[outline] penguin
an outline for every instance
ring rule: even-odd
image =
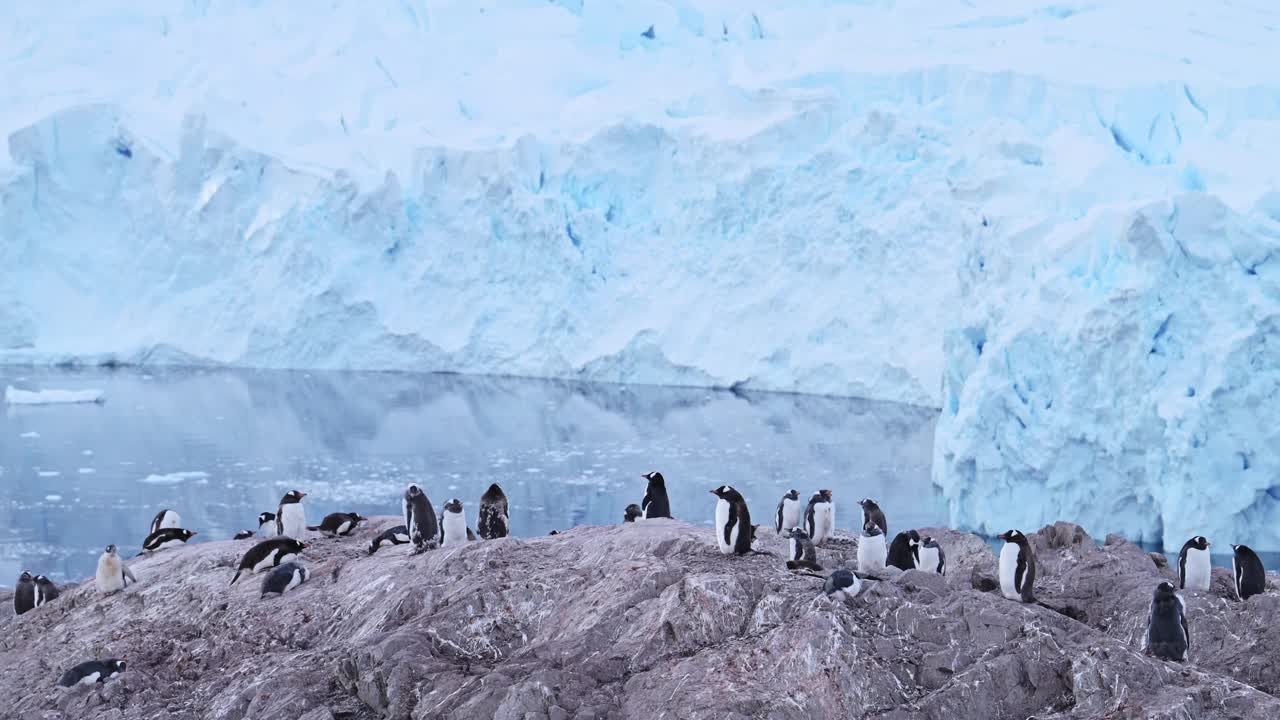
[[[1266,580],[1264,566],[1257,554],[1245,545],[1232,545],[1234,555],[1232,565],[1233,571],[1234,585],[1238,599],[1242,601],[1250,597],[1264,592]]]
[[[478,529],[480,537],[487,540],[506,537],[509,533],[509,522],[508,501],[503,491],[499,485],[494,483],[485,491],[480,500],[478,518]]]
[[[145,539],[142,547],[143,553],[151,553],[168,548],[184,545],[194,536],[198,534],[197,532],[179,528],[163,528],[152,533]]]
[[[177,528],[181,527],[181,519],[178,513],[169,509],[162,509],[153,519],[150,527],[149,534],[153,534],[162,529],[169,528]]]
[[[928,572],[945,575],[945,553],[937,540],[930,536],[924,536],[917,550],[918,569]]]
[[[402,525],[398,525],[386,530],[371,541],[368,552],[372,556],[384,544],[388,544],[396,545],[409,543],[411,541],[406,527]]]
[[[648,481],[647,489],[641,504],[641,508],[644,519],[664,518],[671,518],[670,506],[665,485],[665,480],[661,473],[655,471],[643,475]]]
[[[35,577],[36,591],[36,598],[35,605],[38,607],[48,603],[56,599],[60,596],[60,590],[49,578],[43,575],[39,575]]]
[[[1159,658],[1180,662],[1185,661],[1190,647],[1190,637],[1184,602],[1170,582],[1162,581],[1156,587],[1150,608],[1145,651]]]
[[[307,545],[297,539],[285,536],[271,538],[257,543],[244,554],[239,563],[237,570],[229,584],[234,584],[244,571],[255,573],[280,564],[288,557],[300,554]]]
[[[440,546],[452,546],[462,544],[469,540],[470,531],[467,526],[462,503],[459,498],[453,498],[443,505],[443,512],[440,522],[440,533],[439,538]]]
[[[1208,549],[1211,545],[1204,536],[1195,536],[1186,542],[1181,548],[1178,559],[1179,589],[1209,590],[1211,583],[1211,571],[1210,554]]]
[[[863,528],[863,532],[858,542],[857,553],[857,564],[858,572],[865,574],[877,574],[885,569],[886,554],[886,539],[881,527],[873,522],[866,522]]]
[[[823,489],[814,494],[809,501],[804,516],[804,527],[815,545],[823,545],[828,537],[834,533],[835,525],[834,505],[831,490]]]
[[[359,523],[368,519],[356,513],[343,513],[339,512],[326,515],[321,524],[307,527],[309,531],[319,531],[332,536],[346,536],[355,530]]]
[[[407,528],[416,553],[435,548],[438,542],[439,530],[437,517],[427,496],[416,484],[410,484],[403,497],[403,512]]]
[[[81,684],[89,685],[97,683],[102,683],[120,673],[124,672],[126,668],[126,661],[119,659],[111,659],[103,661],[92,660],[84,662],[64,672],[58,682],[59,687],[69,688]]]
[[[254,537],[255,535],[254,531],[246,529],[239,531],[234,535],[233,540],[239,540],[248,539]]]
[[[786,565],[789,570],[804,569],[818,571],[823,569],[816,559],[816,549],[804,529],[797,527],[793,527],[788,531],[789,543],[788,559]]]
[[[18,580],[14,596],[14,607],[16,615],[21,615],[36,607],[37,588],[33,578],[28,571],[23,571]]]
[[[897,533],[889,547],[886,561],[886,565],[896,567],[904,571],[917,568],[919,564],[919,549],[921,542],[921,537],[916,530]]]
[[[639,505],[634,503],[627,506],[624,511],[624,522],[632,522],[643,517],[643,511]]]
[[[744,499],[733,487],[725,485],[711,491],[718,499],[715,514],[716,539],[720,550],[723,554],[735,554],[742,555],[751,551],[751,542],[753,534],[748,507]],[[665,502],[665,492],[663,496]]]
[[[281,595],[306,581],[309,574],[307,568],[295,562],[288,562],[277,567],[266,575],[262,583],[260,600],[270,594]]]
[[[888,533],[887,521],[885,515],[877,503],[873,500],[869,498],[865,498],[859,502],[862,509],[863,518],[862,525],[865,527],[868,523],[872,523],[878,527],[881,534],[887,537]]]
[[[1007,599],[1030,603],[1035,602],[1034,593],[1034,583],[1036,571],[1036,560],[1034,552],[1026,536],[1018,530],[1009,530],[996,536],[1006,542],[1000,553],[998,565],[1001,592]]]
[[[779,502],[777,509],[775,521],[775,530],[779,535],[786,536],[791,529],[801,525],[801,512],[798,492],[794,489],[790,489]]]
[[[137,582],[136,578],[118,554],[117,547],[113,544],[107,546],[99,559],[95,580],[96,587],[100,593],[107,594],[122,590],[127,587],[129,581]]]
[[[838,569],[825,579],[823,591],[826,595],[838,600],[846,600],[854,597],[861,591],[861,581],[852,571],[845,569]]]
[[[276,514],[269,512],[262,512],[258,517],[258,533],[265,537],[273,537],[276,533],[276,524],[275,526]]]
[[[300,502],[307,494],[296,490],[291,490],[282,497],[275,517],[276,529],[276,535],[285,536],[301,539],[306,528],[305,510]]]

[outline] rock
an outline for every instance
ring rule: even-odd
[[[921,571],[887,572],[847,603],[820,594],[821,579],[785,570],[782,540],[763,533],[757,546],[775,555],[722,556],[707,529],[667,520],[572,529],[554,537],[506,538],[411,555],[403,545],[366,555],[368,538],[397,521],[378,517],[348,538],[314,543],[303,555],[313,579],[280,598],[258,600],[256,582],[226,585],[242,545],[229,541],[194,545],[136,561],[140,583],[110,598],[76,587],[59,603],[0,621],[0,634],[12,647],[0,655],[0,688],[14,718],[79,717],[95,720],[284,718],[301,720],[448,719],[561,720],[595,718],[889,718],[903,720],[1274,717],[1280,714],[1280,636],[1270,625],[1280,608],[1280,594],[1268,593],[1241,604],[1219,593],[1223,573],[1216,570],[1214,591],[1185,594],[1192,624],[1192,663],[1170,664],[1142,654],[1141,643],[1150,592],[1168,573],[1137,547],[1119,540],[1100,547],[1077,527],[1058,522],[1033,537],[1041,563],[1036,592],[1045,606],[1008,602],[993,590],[995,556],[980,537],[943,529],[923,529],[944,544],[950,569],[946,577]],[[110,656],[129,659],[130,671],[100,688],[54,691],[53,682],[63,669],[86,658]],[[852,567],[857,542],[842,535],[818,552],[825,568]]]

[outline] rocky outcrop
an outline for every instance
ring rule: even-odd
[[[717,552],[708,529],[665,520],[573,529],[553,537],[503,539],[409,555],[405,545],[366,555],[367,537],[395,521],[385,517],[347,539],[317,539],[305,554],[312,580],[281,598],[259,600],[259,577],[228,587],[234,564],[250,541],[206,543],[135,561],[140,583],[107,598],[87,586],[71,589],[53,605],[0,621],[0,691],[13,718],[275,720],[660,718],[862,719],[1273,718],[1280,715],[1280,638],[1272,626],[1280,596],[1272,590],[1243,603],[1230,599],[1225,575],[1209,593],[1186,593],[1193,637],[1191,662],[1173,665],[1142,654],[1141,637],[1151,590],[1172,572],[1140,549],[1112,537],[1101,547],[1076,527],[1061,523],[1038,532],[1040,606],[1009,602],[994,592],[995,556],[979,537],[942,529],[926,530],[944,543],[949,575],[891,571],[848,603],[822,597],[820,579],[785,571],[780,541],[770,535],[758,544],[779,554],[726,557]],[[126,657],[130,670],[101,688],[54,689],[60,671],[93,657]],[[852,558],[855,541],[841,537],[819,557],[828,568]]]

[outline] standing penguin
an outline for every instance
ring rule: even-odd
[[[901,532],[896,535],[889,547],[886,561],[886,565],[896,567],[904,571],[914,569],[919,566],[919,549],[921,542],[921,538],[917,530],[910,530],[905,532]]]
[[[1190,645],[1189,627],[1186,616],[1185,604],[1171,583],[1165,581],[1157,585],[1150,608],[1145,650],[1159,658],[1181,662],[1186,660]]]
[[[627,506],[624,511],[624,522],[634,522],[635,520],[643,518],[643,512],[638,504],[633,503]]]
[[[490,485],[480,499],[478,518],[478,532],[481,538],[488,540],[506,537],[509,533],[509,522],[508,501],[504,492],[498,484],[494,483]]]
[[[163,528],[152,533],[144,540],[142,549],[144,553],[151,553],[168,548],[185,545],[197,532],[179,528]]]
[[[928,572],[945,575],[945,553],[937,540],[930,536],[924,536],[917,550],[918,564],[918,569]]]
[[[255,573],[281,564],[285,558],[300,554],[308,545],[294,538],[287,537],[274,537],[257,543],[244,554],[239,562],[237,570],[229,584],[234,584],[245,570]]]
[[[798,491],[794,489],[790,489],[779,502],[775,519],[775,531],[780,535],[786,536],[791,529],[801,526],[801,512]]]
[[[99,592],[107,594],[122,590],[127,586],[129,581],[138,582],[122,559],[118,555],[117,547],[113,544],[108,545],[99,559],[95,579],[95,583]]]
[[[23,571],[18,580],[14,596],[14,607],[16,615],[21,615],[33,609],[36,605],[37,587],[29,571]]]
[[[372,555],[377,552],[383,544],[390,544],[394,545],[407,544],[411,541],[407,528],[403,525],[399,525],[388,529],[372,540],[369,547],[368,554]]]
[[[804,527],[815,545],[823,545],[828,537],[834,533],[835,525],[834,505],[832,497],[832,491],[828,489],[821,489],[811,497],[806,508],[804,516]]]
[[[786,563],[787,568],[791,570],[802,569],[821,571],[823,567],[817,562],[816,550],[808,535],[802,528],[794,527],[788,531],[789,543],[788,559]]]
[[[748,508],[744,498],[733,488],[726,485],[709,492],[718,497],[715,515],[715,527],[718,546],[722,553],[743,555],[751,551],[753,532]]]
[[[824,581],[824,593],[834,599],[845,600],[855,597],[861,591],[861,581],[853,572],[846,569],[837,569]]]
[[[302,539],[306,528],[305,511],[301,503],[306,493],[295,490],[291,490],[282,497],[276,515],[276,535]]]
[[[410,484],[403,497],[403,510],[406,528],[414,545],[414,552],[418,553],[437,547],[439,530],[436,514],[426,494],[415,484]]]
[[[153,534],[162,529],[169,528],[177,528],[181,527],[181,519],[178,513],[169,509],[163,509],[154,517],[150,527],[149,534]]]
[[[1262,562],[1255,552],[1245,545],[1232,545],[1233,551],[1233,572],[1234,584],[1238,599],[1243,601],[1254,595],[1261,594],[1265,591],[1265,570]]]
[[[862,524],[864,527],[869,523],[876,525],[879,529],[881,534],[887,537],[888,531],[887,520],[884,513],[876,502],[869,498],[865,498],[859,502],[862,509],[863,520]]]
[[[262,512],[258,517],[258,533],[264,537],[272,537],[276,535],[276,514],[269,512]]]
[[[655,471],[643,475],[648,481],[647,489],[641,504],[644,519],[663,518],[672,518],[664,479],[661,473]]]
[[[1009,530],[996,537],[1005,541],[999,557],[998,567],[1001,592],[1008,599],[1028,603],[1035,602],[1034,593],[1034,584],[1036,569],[1036,557],[1026,536],[1018,530]]]
[[[35,577],[36,589],[36,606],[38,607],[52,601],[60,596],[60,590],[50,579],[43,575],[39,575]]]
[[[103,661],[87,661],[65,671],[59,680],[58,686],[67,688],[82,684],[90,684],[101,683],[126,670],[126,661],[118,659],[110,659]]]
[[[858,540],[857,555],[858,572],[865,574],[875,574],[884,570],[886,558],[886,538],[880,526],[872,522],[864,523],[862,536]]]
[[[1209,590],[1211,583],[1211,566],[1209,548],[1211,544],[1204,536],[1195,536],[1186,542],[1181,548],[1178,559],[1179,585],[1180,589]]]
[[[281,595],[306,581],[309,573],[305,567],[295,562],[289,562],[275,568],[264,578],[261,589],[260,600],[270,594]]]
[[[467,525],[462,503],[459,498],[454,498],[443,505],[443,512],[440,523],[440,545],[443,547],[463,544],[472,539],[470,530]]]
[[[326,515],[321,524],[316,526],[308,526],[307,529],[311,531],[319,531],[331,536],[346,536],[355,530],[359,523],[368,519],[356,513],[345,513],[339,512]]]

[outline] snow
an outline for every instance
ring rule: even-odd
[[[29,431],[20,434],[18,437],[28,439],[35,439],[40,438],[40,434],[35,431]]]
[[[208,473],[201,471],[183,471],[164,474],[151,474],[139,480],[139,482],[158,485],[169,485],[178,484],[188,480],[202,480],[209,477]]]
[[[45,390],[35,391],[21,390],[7,385],[5,393],[5,400],[8,404],[18,405],[68,404],[91,403],[102,404],[105,400],[103,390],[90,389],[84,390]],[[38,435],[24,435],[24,437],[38,437]]]

